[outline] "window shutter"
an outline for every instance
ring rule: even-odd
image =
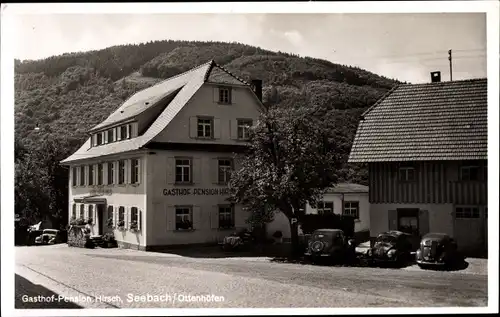
[[[121,139],[121,129],[120,127],[116,127],[115,130],[115,137],[117,141],[120,141]]]
[[[191,118],[190,116],[189,128],[190,134],[190,138],[196,138],[197,136],[197,127],[198,119],[196,116],[192,116]]]
[[[419,210],[419,221],[418,226],[420,235],[422,235],[422,236],[430,232],[429,224],[429,214],[428,210]]]
[[[130,227],[131,220],[131,216],[130,207],[125,207],[125,228],[129,229]]]
[[[106,163],[102,163],[102,183],[103,185],[107,185],[108,183],[108,164]]]
[[[218,103],[219,101],[219,91],[218,87],[215,87],[213,90],[213,101],[214,103]]]
[[[138,216],[137,223],[139,231],[142,231],[142,210],[138,210],[138,213],[137,218]]]
[[[210,218],[211,228],[213,229],[217,229],[219,226],[219,214],[218,205],[213,205],[211,211],[211,220]]]
[[[168,157],[167,160],[167,164],[166,168],[167,172],[166,178],[167,176],[167,184],[169,184],[171,185],[175,183],[175,168],[176,170],[175,163],[175,158],[173,157]]]
[[[196,184],[200,184],[202,183],[201,166],[201,158],[199,157],[195,157],[194,159],[193,157],[192,167],[193,183]]]
[[[388,213],[388,219],[389,223],[388,226],[389,230],[397,230],[397,210],[389,210]]]
[[[211,180],[213,184],[217,184],[219,183],[218,174],[218,158],[213,158],[211,159],[210,170],[211,176]]]
[[[137,178],[139,183],[142,183],[142,162],[141,164],[142,159],[138,158],[140,159],[137,159],[138,165],[138,171]]]
[[[106,144],[109,142],[108,139],[108,134],[106,130],[104,133],[103,131],[103,143]]]
[[[238,130],[238,120],[231,120],[230,123],[230,135],[231,139],[235,140],[238,139],[237,128]]]
[[[95,146],[97,145],[97,134],[93,134],[92,137],[92,145]]]
[[[168,205],[167,208],[166,216],[167,224],[167,231],[171,231],[175,230],[175,206],[171,205]]]
[[[231,104],[235,104],[235,95],[237,94],[234,94],[234,90],[231,86],[231,88],[229,88],[229,100]]]
[[[196,205],[194,206],[193,207],[193,213],[192,217],[193,225],[193,229],[202,229],[201,226],[202,221],[201,220],[201,210],[200,206]]]
[[[221,122],[219,118],[214,118],[213,123],[214,130],[213,133],[213,137],[216,139],[220,139],[221,135],[221,126],[220,128]]]
[[[131,126],[132,125],[128,124],[126,126],[126,135],[127,139],[131,137]]]

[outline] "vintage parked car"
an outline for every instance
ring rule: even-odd
[[[341,229],[318,229],[311,234],[305,254],[312,262],[316,262],[320,259],[327,259],[341,261],[347,261],[355,259],[355,245],[354,240],[347,237]]]
[[[400,231],[387,231],[389,232],[384,232],[378,235],[372,248],[367,251],[366,256],[368,264],[381,263],[389,263],[399,265],[406,263],[412,259],[412,250],[411,235]]]
[[[427,233],[421,240],[420,246],[416,253],[416,263],[422,268],[430,266],[442,266],[440,267],[450,266],[459,262],[459,261],[464,259],[457,250],[457,244],[449,235],[441,233]]]
[[[61,242],[61,238],[60,231],[55,229],[44,229],[42,235],[39,236],[35,238],[35,244],[54,244],[59,243]]]

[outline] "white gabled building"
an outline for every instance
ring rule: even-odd
[[[233,154],[244,149],[249,126],[256,122],[262,109],[262,82],[256,79],[251,85],[211,61],[135,94],[105,120],[90,130],[90,136],[83,146],[61,163],[70,166],[69,203],[69,218],[93,218],[92,233],[98,235],[113,231],[120,247],[148,250],[166,246],[183,244],[214,243],[236,228],[246,227],[246,215],[238,205],[228,204],[227,171],[234,169]]]

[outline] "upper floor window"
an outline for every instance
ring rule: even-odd
[[[132,159],[131,162],[131,182],[132,184],[136,184],[139,183],[139,160],[137,159]]]
[[[231,89],[226,87],[223,87],[219,88],[219,100],[218,98],[219,103],[228,104],[232,103],[231,102]]]
[[[415,179],[415,168],[413,167],[400,167],[399,170],[399,180],[402,181],[414,181]]]
[[[74,167],[72,169],[72,186],[76,186],[77,184],[77,169],[78,168]]]
[[[320,201],[322,202],[318,202],[318,209],[317,207],[318,214],[332,214],[334,209],[334,205],[333,202],[332,202]]]
[[[189,159],[176,159],[175,162],[175,182],[178,183],[187,183],[191,182],[191,160]]]
[[[238,122],[238,126],[237,130],[238,135],[238,139],[243,140],[244,140],[248,139],[249,135],[249,130],[253,123],[253,121],[249,119],[240,119],[242,120],[237,120]]]
[[[477,166],[464,166],[460,167],[460,180],[463,181],[475,181],[479,180],[479,167]]]
[[[232,160],[228,159],[219,159],[218,162],[218,180],[219,184],[226,184],[228,183],[230,179],[230,175],[232,168]]]
[[[81,166],[80,169],[80,186],[84,186],[85,184],[85,166]]]
[[[201,138],[211,138],[212,136],[213,119],[207,118],[198,118],[197,123],[197,136]]]
[[[84,204],[81,204],[80,207],[80,213],[79,218],[82,218],[83,220],[85,212],[84,207],[85,209]]]
[[[119,162],[118,160],[118,184],[124,184],[125,182],[125,162],[124,160],[120,160]]]
[[[114,162],[109,162],[107,166],[107,179],[108,177],[107,183],[110,184],[114,184]]]
[[[103,144],[103,140],[102,135],[101,133],[97,133],[96,137],[97,141],[96,140],[96,145],[99,145]]]
[[[89,165],[88,168],[89,173],[88,174],[88,185],[94,185],[94,165]]]
[[[114,142],[114,129],[111,129],[107,131],[107,135],[108,143]]]
[[[343,214],[345,215],[354,217],[355,219],[359,219],[359,202],[355,201],[348,201],[344,202],[344,209]]]
[[[103,164],[98,164],[97,169],[97,185],[102,185],[103,183]]]

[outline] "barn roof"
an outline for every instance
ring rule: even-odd
[[[410,84],[397,86],[362,115],[350,153],[349,162],[356,163],[400,161],[449,160],[464,160],[487,159],[487,79],[473,79],[469,80],[421,84]]]

